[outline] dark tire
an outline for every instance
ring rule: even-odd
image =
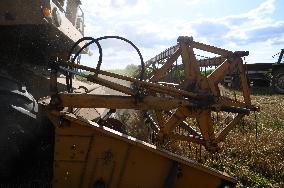
[[[284,69],[279,69],[281,70],[277,70],[273,73],[273,77],[272,84],[273,88],[276,93],[284,94]]]
[[[241,82],[239,76],[234,76],[232,80],[231,85],[232,88],[237,90],[241,89]]]
[[[0,178],[2,181],[11,178],[15,173],[19,173],[21,168],[30,157],[29,157],[33,152],[35,148],[37,137],[37,132],[39,128],[37,122],[36,117],[38,110],[38,105],[36,101],[31,94],[28,93],[25,87],[24,88],[21,84],[14,80],[0,75],[0,116],[1,120],[0,131]]]

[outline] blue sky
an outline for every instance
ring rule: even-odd
[[[270,57],[277,53],[280,49],[284,48],[284,0],[240,0],[236,1],[230,0],[126,0],[82,0],[82,7],[85,13],[86,25],[86,36],[100,37],[106,35],[119,35],[129,39],[139,47],[146,61],[161,51],[171,46],[176,44],[177,37],[182,35],[193,36],[194,40],[234,51],[241,50],[250,51],[250,56],[246,59],[248,63],[265,62],[273,62],[277,60]],[[104,55],[103,62],[103,69],[123,68],[129,64],[139,64],[139,60],[138,56],[130,46],[120,41],[111,40],[102,42]],[[97,57],[97,49],[93,47],[93,56],[83,58],[84,64],[91,66],[95,66]]]

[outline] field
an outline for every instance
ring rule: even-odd
[[[227,137],[224,143],[221,144],[221,150],[217,153],[211,154],[193,143],[189,148],[188,143],[180,142],[172,143],[167,149],[184,156],[197,161],[203,164],[219,170],[237,178],[238,182],[237,187],[284,187],[284,96],[270,93],[270,90],[252,89],[251,93],[252,103],[260,107],[260,112],[252,113],[244,118],[244,119]],[[147,129],[143,129],[144,122],[140,120],[144,118],[138,112],[132,111],[127,112],[123,111],[120,116],[121,121],[125,122],[128,126],[128,133],[143,140],[148,141],[149,137]]]
[[[261,111],[256,114],[256,119],[253,113],[249,116],[245,118],[243,122],[234,130],[230,133],[222,147],[221,152],[213,159],[207,156],[207,159],[201,159],[201,162],[212,167],[226,172],[231,175],[236,177],[239,181],[238,187],[284,187],[284,96],[282,95],[269,94],[269,91],[256,90],[252,90],[252,94],[251,96],[253,104],[260,106]]]
[[[252,113],[243,120],[227,137],[224,143],[221,144],[220,152],[213,154],[208,153],[205,149],[193,144],[189,145],[183,142],[171,143],[167,149],[184,156],[197,161],[203,164],[219,170],[237,178],[239,182],[237,187],[284,187],[284,96],[275,94],[268,89],[251,88],[251,98],[253,104],[260,107],[260,112]],[[141,113],[130,110],[122,110],[118,112],[119,119],[126,124],[128,134],[146,141],[150,140],[148,131],[144,123]]]

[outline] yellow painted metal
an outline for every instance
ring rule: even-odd
[[[119,109],[136,109],[145,110],[149,109],[164,110],[170,110],[179,107],[184,106],[188,106],[186,107],[193,105],[189,101],[170,98],[165,98],[149,96],[145,96],[143,99],[143,102],[136,101],[134,97],[128,96],[106,95],[81,94],[59,94],[58,96],[61,102],[62,107],[66,107],[66,106],[70,107],[85,108],[89,107],[104,108],[106,107],[106,103],[108,108]]]
[[[199,130],[198,134],[199,138],[194,138],[195,134],[180,134],[180,140],[186,140],[197,143],[201,143],[207,150],[216,151],[219,142],[223,140],[229,132],[241,120],[237,114],[246,114],[255,109],[251,104],[249,91],[243,66],[241,57],[248,55],[248,52],[234,52],[208,45],[196,42],[190,37],[179,37],[177,45],[171,50],[173,51],[162,66],[151,74],[150,81],[144,81],[88,67],[67,62],[58,62],[58,66],[71,67],[97,73],[94,75],[88,75],[87,80],[101,85],[117,91],[124,94],[125,96],[109,95],[62,93],[53,95],[53,100],[50,106],[54,109],[59,109],[64,107],[75,108],[98,108],[121,109],[133,109],[147,111],[153,110],[153,116],[156,118],[158,127],[157,130],[158,139],[162,141],[166,138],[173,138],[178,140],[178,134],[173,131],[178,127],[188,118],[195,119]],[[219,85],[227,74],[233,70],[240,74],[244,100],[240,101],[222,96],[220,90]],[[195,48],[220,55],[223,62],[208,76],[202,74],[199,63],[195,56],[193,48]],[[161,79],[170,72],[174,63],[181,56],[185,79],[174,86],[167,84],[160,84]],[[221,111],[236,114],[236,119],[229,123],[221,134],[217,129],[216,122],[213,121],[212,112],[217,113]],[[128,86],[119,84],[114,81],[105,79],[104,76],[117,80],[128,82]],[[186,128],[193,130],[190,124],[185,124]],[[167,117],[163,117],[166,111],[169,112]],[[217,133],[221,136],[216,140]],[[100,78],[98,75],[104,75]],[[187,140],[184,136],[188,136]]]
[[[75,188],[93,188],[100,185],[105,185],[105,187],[162,187],[193,187],[197,188],[212,187],[217,187],[227,185],[234,185],[236,180],[220,172],[201,165],[194,161],[184,158],[141,141],[108,128],[87,120],[81,119],[72,114],[55,111],[50,111],[49,116],[55,127],[55,140],[54,169],[53,188],[60,188],[66,187]]]
[[[161,78],[165,73],[172,65],[177,59],[181,54],[181,50],[179,48],[167,61],[163,66],[163,67],[160,68],[150,80],[152,82],[156,82],[160,80]]]

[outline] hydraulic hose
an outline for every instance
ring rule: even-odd
[[[118,39],[126,42],[130,44],[137,52],[139,56],[141,64],[140,81],[141,81],[144,79],[145,65],[142,55],[140,51],[136,45],[134,43],[127,39],[119,36],[102,36],[104,37],[100,37],[96,39],[95,39],[91,37],[86,37],[82,38],[82,41],[80,38],[79,42],[77,41],[72,48],[71,52],[69,57],[71,57],[72,52],[74,49],[75,44],[77,45],[84,40],[84,38],[86,38],[85,40],[92,40],[86,44],[81,48],[80,49],[74,56],[72,60],[72,62],[75,62],[76,59],[82,51],[90,45],[96,42],[97,46],[100,46],[98,42],[101,40],[113,38],[111,39]],[[96,70],[99,71],[101,66],[102,61],[99,60],[97,66],[96,65]],[[102,54],[101,52],[100,54]]]
[[[97,39],[96,39],[92,37],[84,37],[80,39],[72,46],[72,47],[69,53],[69,61],[70,59],[72,64],[73,63],[75,63],[76,58],[77,58],[84,48],[85,48],[90,45],[94,43],[96,43],[97,46],[99,50],[99,56],[98,65],[101,65],[102,61],[103,54],[102,52],[102,48],[100,44]],[[71,93],[73,92],[72,83],[72,73],[68,72],[67,71],[66,80],[67,90],[70,94]],[[75,55],[75,56],[71,59],[72,55],[72,53],[76,47],[80,42],[81,42],[86,40],[90,40],[90,42],[86,43]],[[97,72],[99,69],[100,68],[97,68]]]

